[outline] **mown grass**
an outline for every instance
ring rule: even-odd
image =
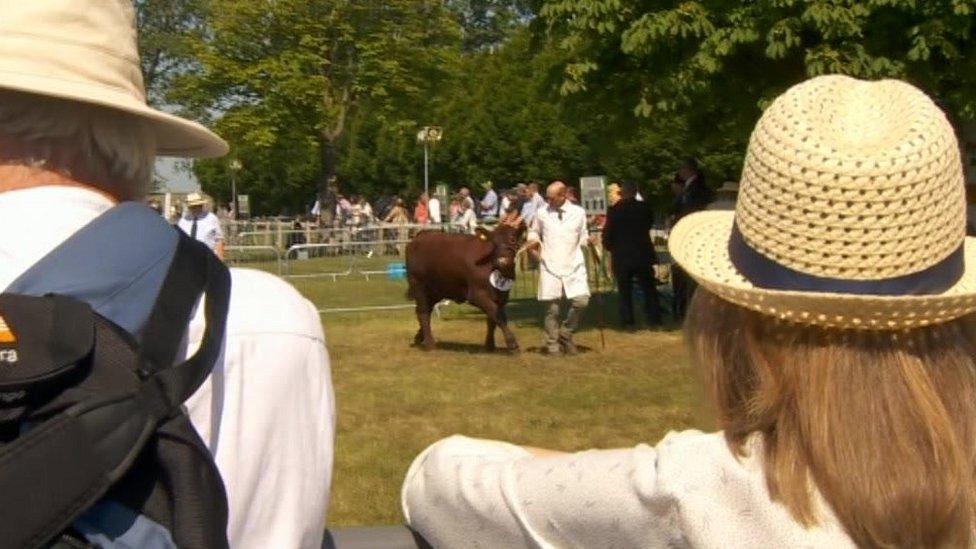
[[[708,428],[709,420],[701,410],[699,384],[688,365],[678,330],[624,332],[617,329],[614,295],[603,295],[593,300],[578,342],[586,352],[574,357],[547,357],[540,354],[542,313],[529,284],[521,284],[509,311],[514,330],[524,350],[517,354],[483,352],[485,322],[481,313],[465,305],[446,306],[432,328],[439,348],[428,353],[410,345],[417,326],[411,311],[325,314],[323,320],[330,355],[338,410],[338,427],[332,495],[328,513],[329,526],[397,524],[402,521],[399,509],[399,488],[408,465],[423,448],[440,438],[457,433],[563,450],[626,446],[641,442],[654,443],[671,429]],[[298,289],[321,308],[406,303],[404,282],[357,275],[332,282],[331,278],[292,279]],[[341,270],[341,259],[321,259],[292,265],[292,271]],[[602,311],[606,325],[604,350],[599,332],[595,327]],[[390,260],[374,260],[372,264],[381,268]]]

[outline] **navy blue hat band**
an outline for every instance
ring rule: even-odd
[[[729,242],[729,252],[731,261],[737,270],[756,287],[772,290],[886,296],[921,295],[931,295],[943,293],[959,281],[965,271],[964,244],[942,261],[922,271],[893,278],[876,280],[854,280],[820,277],[800,272],[784,266],[761,254],[746,242],[735,223]]]

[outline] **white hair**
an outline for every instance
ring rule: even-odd
[[[117,196],[137,197],[145,194],[152,176],[157,142],[149,124],[138,116],[114,109],[85,103],[9,91],[0,91],[0,143],[6,139],[8,147],[0,146],[0,162],[17,164],[54,170],[70,177],[85,174],[108,179],[104,181],[85,181]]]

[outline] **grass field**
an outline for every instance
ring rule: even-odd
[[[626,332],[617,330],[614,295],[593,298],[584,327],[577,340],[585,351],[576,357],[550,358],[539,354],[541,313],[528,280],[517,284],[515,298],[508,310],[523,351],[515,355],[483,352],[484,318],[477,310],[460,304],[444,307],[432,326],[439,347],[430,353],[410,346],[417,325],[411,310],[323,314],[338,407],[338,430],[332,495],[328,517],[330,526],[395,524],[402,521],[397,500],[403,476],[413,457],[434,440],[456,433],[565,450],[620,446],[656,441],[669,430],[709,426],[706,414],[701,411],[697,378],[687,365],[678,330]],[[388,281],[385,276],[357,276],[300,278],[290,280],[321,309],[406,304],[404,281]],[[347,270],[346,257],[293,262],[290,273],[337,272]],[[595,325],[601,305],[606,314],[605,350]],[[368,259],[361,264],[365,270],[384,270],[389,259]]]

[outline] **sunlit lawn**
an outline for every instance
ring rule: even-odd
[[[483,353],[484,321],[479,312],[463,304],[444,307],[433,327],[439,350],[428,352],[409,346],[417,327],[411,311],[374,311],[323,315],[338,406],[338,430],[332,495],[328,516],[330,526],[395,524],[401,522],[398,499],[402,478],[413,457],[434,440],[456,433],[566,450],[623,446],[643,442],[654,443],[669,430],[708,426],[706,414],[701,411],[697,378],[687,365],[679,330],[627,332],[617,330],[614,295],[593,299],[584,330],[577,340],[586,351],[575,357],[550,358],[539,354],[541,313],[528,284],[521,284],[509,310],[523,353]],[[356,276],[291,280],[308,297],[322,309],[406,304],[404,281],[388,281],[385,276]],[[292,263],[290,272],[344,271],[347,257]],[[368,269],[383,270],[392,259],[367,259]],[[605,313],[605,350],[596,326],[601,310]]]

